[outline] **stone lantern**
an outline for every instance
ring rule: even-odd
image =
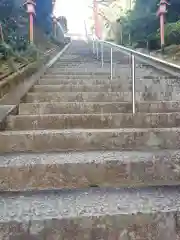
[[[24,4],[24,5],[26,8],[26,10],[29,15],[29,40],[32,45],[34,42],[34,21],[35,9],[35,5],[36,5],[34,1],[35,0],[27,0]]]
[[[165,16],[167,12],[167,6],[170,5],[167,0],[160,0],[160,3],[158,4],[159,6],[157,13],[157,15],[160,19],[160,33],[161,45],[161,49],[164,50],[165,41],[164,36],[164,28],[165,20]]]

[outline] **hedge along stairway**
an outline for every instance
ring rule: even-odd
[[[35,240],[39,239],[52,240],[58,239],[96,240],[177,240],[179,236],[180,224],[179,210],[180,206],[180,190],[178,186],[180,182],[179,148],[180,144],[179,116],[180,104],[175,100],[178,95],[174,89],[169,96],[169,80],[172,88],[178,89],[177,82],[173,79],[166,78],[162,85],[158,79],[164,77],[152,69],[139,66],[137,72],[137,114],[132,116],[131,87],[128,59],[119,53],[116,59],[120,58],[117,71],[117,76],[110,80],[109,75],[109,64],[106,60],[102,70],[99,61],[94,60],[86,44],[78,41],[73,43],[64,54],[46,73],[25,97],[19,107],[19,114],[7,117],[6,130],[0,132],[0,180],[1,184],[0,207],[0,239],[28,239]],[[163,96],[168,99],[161,101]]]

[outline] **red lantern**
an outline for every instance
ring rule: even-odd
[[[167,12],[167,5],[171,5],[165,0],[161,0],[160,3],[159,5],[158,3],[159,6],[157,14],[159,16],[162,14],[166,14]]]
[[[29,14],[35,14],[35,5],[36,5],[34,1],[32,0],[28,0],[23,4],[26,5],[27,11]]]

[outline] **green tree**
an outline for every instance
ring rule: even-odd
[[[123,38],[125,43],[127,44],[128,42],[128,36],[131,35],[131,41],[135,44],[142,43],[140,44],[145,46],[147,42],[155,41],[158,42],[159,38],[159,19],[156,15],[156,14],[158,7],[159,0],[136,0],[133,10],[128,12],[125,17],[120,17],[119,21],[121,21],[123,28]],[[172,0],[168,2],[171,4],[168,8],[168,12],[166,18],[166,23],[170,23],[179,21],[180,11],[180,1],[178,0]],[[169,27],[167,27],[168,30],[167,35],[169,31]],[[168,41],[167,44],[168,44],[172,43]],[[171,38],[168,39],[172,39],[172,35],[171,33]],[[169,26],[172,27],[172,25]]]

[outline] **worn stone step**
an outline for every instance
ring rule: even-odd
[[[137,113],[134,115],[131,113],[107,114],[103,113],[99,114],[57,114],[35,115],[26,115],[8,116],[6,123],[6,129],[13,130],[34,130],[57,129],[85,128],[92,128],[96,129],[101,128],[146,128],[169,127],[167,128],[174,127],[180,127],[180,113],[174,112],[176,113]]]
[[[167,186],[180,185],[180,151],[167,151],[144,152],[107,152],[87,152],[61,153],[29,154],[6,154],[0,157],[0,191],[23,191],[36,190],[63,189],[86,188],[94,186],[103,187],[130,187]]]
[[[59,68],[55,70],[53,70],[52,69],[51,74],[57,75],[55,74],[61,74],[70,75],[68,74],[75,75],[90,75],[99,76],[110,75],[110,66],[109,68],[105,68],[102,70],[101,66],[96,65],[92,67],[83,66],[71,67],[65,67]],[[116,70],[117,74],[121,74],[122,73],[120,69],[118,69]],[[127,73],[129,73],[128,71]]]
[[[84,78],[74,78],[74,79],[70,77],[69,79],[62,78],[60,79],[56,78],[44,79],[40,79],[38,82],[39,85],[71,85],[69,84],[78,85],[86,85],[90,84],[95,85],[117,85],[122,84],[120,80],[111,80],[107,78],[98,79]]]
[[[31,90],[34,92],[125,92],[123,91],[128,92],[132,91],[132,84],[128,84],[130,85],[125,87],[121,84],[106,84],[92,85],[88,84],[84,85],[74,84],[61,84],[59,85],[37,85]],[[140,86],[136,87],[136,92],[143,92],[143,100],[164,100],[169,101],[176,100],[180,100],[180,95],[177,91],[169,89],[160,89],[155,85],[154,85],[149,88],[145,87],[147,86]]]
[[[75,59],[71,56],[70,58],[68,55],[68,59],[64,59],[62,58],[58,59],[56,63],[53,65],[56,66],[59,64],[75,64],[73,63],[77,64],[82,63],[82,60],[78,58],[79,59]],[[92,62],[92,58],[91,61],[89,62]]]
[[[32,90],[34,92],[113,92],[120,91],[120,84],[112,85],[107,84],[103,85],[94,85],[90,84],[84,85],[68,84],[70,85],[35,85]]]
[[[97,69],[99,69],[101,73],[102,71],[106,70],[110,71],[110,64],[108,63],[104,63],[104,67],[102,68],[101,64],[100,60],[99,62],[83,62],[75,64],[65,64],[59,63],[61,64],[56,64],[55,66],[50,69],[48,69],[50,73],[51,69],[53,71],[51,72],[56,71],[68,68],[69,69],[75,69],[77,70],[82,69],[89,70],[93,68],[96,72]]]
[[[8,239],[10,235],[12,239],[50,239],[85,240],[100,239],[143,240],[147,239],[160,240],[177,240],[179,229],[179,223],[180,193],[179,188],[176,189],[172,188],[163,188],[133,189],[135,190],[127,189],[93,189],[81,191],[55,191],[39,193],[14,194],[1,196],[0,225],[1,223],[0,233],[1,239]]]
[[[100,114],[107,113],[132,113],[132,103],[128,102],[50,102],[42,102],[40,103],[21,103],[19,106],[19,114],[27,114],[25,115],[32,114],[91,114],[102,113]],[[157,101],[153,102],[140,102],[136,104],[136,111],[138,112],[163,113],[168,112],[166,113],[176,112],[180,112],[180,102],[176,101]]]
[[[76,67],[70,69],[66,68],[57,68],[49,70],[45,76],[51,76],[62,75],[66,76],[70,75],[75,76],[79,75],[80,76],[91,76],[102,77],[108,75],[110,75],[110,66],[103,69],[98,67],[98,63],[94,69],[94,67],[89,68],[86,64],[82,69],[82,65],[80,68]],[[115,68],[113,65],[113,75],[114,77],[119,76],[131,76],[131,72],[129,66],[127,66],[127,65],[123,67],[122,65],[118,66],[118,64]],[[141,78],[145,77],[147,80],[147,78],[151,78],[158,79],[159,74],[153,71],[149,71],[149,73],[146,69],[142,68],[138,68],[136,72],[136,77]]]
[[[98,74],[100,75],[96,74],[92,73],[94,72],[89,73],[85,73],[79,74],[75,72],[73,73],[68,73],[68,72],[65,74],[61,72],[59,73],[55,73],[49,72],[51,73],[48,73],[42,76],[42,78],[47,79],[55,78],[58,79],[58,78],[61,79],[67,79],[72,78],[76,79],[78,78],[82,79],[93,78],[100,79],[109,78],[110,80],[110,73]],[[125,79],[125,77],[123,76],[114,76],[114,78],[120,78],[120,77]],[[131,75],[123,74],[126,76],[130,76]]]
[[[127,91],[131,86],[132,88],[132,82],[131,77],[125,75],[123,76],[119,76],[113,77],[112,81],[108,75],[104,77],[84,76],[70,76],[72,75],[67,76],[55,75],[57,76],[52,76],[44,77],[38,81],[40,85],[41,84],[49,85],[60,84],[110,84],[115,84],[113,85],[121,84],[122,88],[123,91]],[[147,91],[151,92],[156,90],[160,92],[163,91],[169,91],[170,94],[172,90],[179,92],[180,92],[180,89],[179,84],[173,83],[168,83],[168,79],[167,81],[163,80],[156,82],[153,78],[151,79],[136,78],[136,90],[139,91]]]
[[[102,73],[103,70],[108,68],[108,69],[110,68],[110,64],[108,63],[104,63],[104,67],[103,69],[100,61],[96,62],[98,61],[94,62],[81,62],[74,64],[75,63],[71,64],[67,64],[57,63],[50,69],[57,70],[62,69],[67,67],[72,68],[77,68],[75,69],[83,68],[83,67],[87,69],[94,68],[96,67],[100,69]]]
[[[41,93],[29,93],[26,95],[25,102],[60,102],[64,101],[65,102],[116,102],[127,101],[131,101],[132,97],[132,93],[130,92],[43,92]],[[137,101],[141,101],[143,99],[141,93],[136,93],[136,97]]]
[[[42,102],[40,103],[21,103],[19,106],[19,114],[82,114],[87,113],[91,114],[98,113],[109,113],[128,112],[132,112],[132,105],[131,103],[123,102],[119,103],[115,102],[114,103],[108,102],[109,103],[101,102],[96,103],[94,102],[50,102],[52,103],[46,102]]]
[[[48,74],[44,75],[41,77],[41,81],[44,80],[50,80],[50,81],[54,79],[55,80],[65,80],[72,79],[70,80],[74,79],[79,80],[77,79],[82,80],[91,80],[89,79],[99,80],[110,79],[110,74],[106,74],[102,76],[100,75],[101,76],[93,75],[87,75],[89,74],[84,75],[80,75],[76,74],[75,76],[75,74],[73,75],[69,73],[70,74],[65,75],[61,74]],[[119,79],[121,78],[120,77],[116,77],[115,79]],[[121,77],[122,78],[126,78],[125,77]]]
[[[39,81],[40,84],[51,84],[52,81],[54,85],[55,84],[67,84],[65,83],[74,84],[72,83],[79,84],[85,84],[89,83],[98,84],[106,84],[104,83],[113,84],[121,84],[124,90],[131,85],[132,85],[132,80],[130,76],[125,76],[127,75],[113,77],[112,81],[109,75],[101,77],[93,76],[83,76],[79,75],[75,76],[69,75],[70,76],[58,75],[53,76],[49,75],[47,76],[43,76]],[[163,80],[156,83],[153,79],[149,79],[137,78],[136,81],[136,87],[138,91],[140,87],[141,88],[144,87],[151,89],[150,88],[158,87],[159,91],[167,89],[179,89],[179,86],[176,84],[169,84],[165,81]]]
[[[113,82],[108,81],[100,84],[91,84],[87,82],[83,84],[75,84],[77,83],[72,81],[64,84],[61,84],[61,81],[57,81],[59,82],[53,80],[53,83],[59,83],[57,84],[52,84],[51,86],[51,81],[49,81],[47,85],[42,83],[42,84],[33,86],[33,91],[38,92],[49,92],[53,91],[54,92],[59,91],[63,91],[67,92],[67,91],[71,92],[72,91],[81,92],[90,91],[88,92],[99,91],[111,91],[113,90],[114,92],[119,91],[126,91],[124,92],[132,91],[132,83],[127,81],[126,85],[122,84],[122,82],[120,81],[115,83],[114,79]],[[157,85],[153,85],[149,87],[148,87],[142,83],[138,83],[138,87],[136,84],[136,91],[141,92],[143,92],[147,94],[159,93],[164,92],[168,90],[165,86],[161,86],[161,88],[157,87]],[[46,79],[44,83],[47,83]],[[64,79],[63,82],[64,83]]]
[[[78,61],[70,62],[69,60],[67,61],[59,61],[55,63],[52,67],[47,70],[51,71],[49,70],[54,69],[61,67],[63,67],[64,65],[64,67],[68,66],[72,67],[71,66],[73,67],[74,65],[75,67],[81,65],[79,64],[83,64],[82,61]],[[87,62],[87,64],[91,64],[91,62]]]
[[[70,72],[69,73],[67,68],[67,71],[62,69],[63,70],[56,69],[58,70],[51,71],[51,74],[45,75],[44,74],[44,78],[46,76],[59,75],[57,74],[62,75],[70,75],[75,76],[80,75],[85,76],[83,75],[92,76],[103,76],[101,77],[105,76],[110,75],[110,70],[106,71],[108,72],[101,70],[103,69],[99,69],[99,71],[94,71],[97,69],[86,71],[84,70],[86,69],[82,69],[82,71],[77,68],[72,68]]]
[[[71,75],[67,76],[57,75],[53,76],[49,75],[48,76],[44,77],[40,80],[41,83],[44,79],[45,81],[49,80],[49,84],[52,80],[54,80],[59,83],[62,81],[65,82],[69,82],[69,81],[73,82],[75,80],[78,82],[86,83],[87,81],[92,82],[100,81],[103,85],[104,82],[120,84],[122,85],[122,89],[125,91],[128,87],[132,85],[132,80],[130,76],[125,76],[127,75],[113,77],[113,80],[110,80],[110,76],[99,77],[89,76],[73,76]],[[153,77],[150,78],[152,79],[136,78],[136,89],[138,90],[145,87],[150,90],[152,87],[152,91],[155,88],[159,90],[160,91],[164,90],[163,91],[167,90],[171,91],[174,89],[176,89],[178,93],[180,89],[179,82],[175,80],[171,79],[159,80],[153,79]]]
[[[58,68],[64,66],[68,66],[66,65],[71,66],[85,65],[83,64],[88,65],[93,65],[97,64],[101,65],[101,62],[96,60],[94,61],[91,60],[93,59],[86,59],[85,61],[81,60],[77,61],[74,61],[72,62],[68,60],[69,61],[58,61],[50,68],[48,69],[54,68]],[[110,63],[105,63],[108,64]]]
[[[100,69],[101,73],[104,69],[108,69],[109,71],[110,67],[110,64],[108,63],[104,63],[104,65],[103,69],[100,61],[98,62],[81,62],[74,64],[75,63],[71,64],[64,64],[60,63],[60,64],[58,63],[55,65],[50,69],[48,70],[52,70],[51,69],[56,71],[57,70],[62,69],[67,67],[70,68],[80,69],[79,68],[91,69],[91,68],[95,69],[95,67]]]
[[[12,131],[8,131],[0,132],[0,153],[21,152],[45,152],[67,151],[108,150],[139,150],[143,151],[148,150],[169,149],[173,149],[175,150],[180,148],[180,128],[132,128],[134,129],[128,128],[121,129],[80,129],[58,130],[46,130]]]

